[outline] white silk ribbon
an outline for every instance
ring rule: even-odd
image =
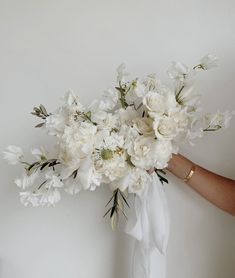
[[[135,242],[134,249],[131,274],[131,278],[150,278],[151,272],[151,258],[154,250],[156,250],[154,260],[154,267],[155,271],[154,276],[156,278],[164,278],[166,274],[166,259],[165,254],[167,246],[169,234],[169,212],[166,198],[162,183],[160,181],[156,173],[153,173],[151,182],[146,185],[146,189],[141,196],[135,195],[135,201],[134,208],[128,218],[127,224],[125,228],[126,233],[135,238]]]

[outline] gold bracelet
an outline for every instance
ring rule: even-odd
[[[193,176],[194,172],[195,174],[196,166],[193,164],[189,173],[188,174],[188,175],[182,180],[186,182],[190,180],[189,179]]]

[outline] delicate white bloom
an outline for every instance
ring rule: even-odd
[[[189,70],[187,66],[182,63],[178,62],[172,62],[171,66],[168,68],[167,72],[169,77],[176,80],[183,82],[187,76],[189,72]]]
[[[178,110],[174,111],[170,111],[172,112],[169,114],[170,117],[174,119],[174,120],[177,124],[177,128],[179,129],[183,129],[187,127],[189,123],[189,117],[186,111],[187,110]]]
[[[177,128],[177,123],[174,119],[174,118],[166,116],[164,116],[154,120],[153,124],[153,128],[155,132],[157,139],[162,140],[171,140],[175,137],[176,137],[178,129]]]
[[[209,113],[205,115],[205,117],[206,129],[211,130],[216,130],[222,128],[227,128],[234,112],[228,112],[230,111],[222,112],[219,111],[215,114],[211,114]]]
[[[82,186],[81,185],[76,179],[70,178],[65,181],[64,182],[64,188],[65,192],[71,195],[73,195],[77,194],[82,190]]]
[[[47,207],[51,206],[55,206],[55,204],[59,202],[61,199],[61,195],[59,190],[58,189],[58,188],[51,187],[49,188],[44,189],[44,191],[41,195],[40,199],[39,200],[39,205],[43,206],[47,206]]]
[[[142,83],[145,85],[147,93],[149,91],[155,91],[159,89],[160,86],[161,88],[161,82],[157,75],[155,74],[151,74],[147,75],[147,76],[143,78]]]
[[[125,83],[126,79],[126,75],[127,76],[130,74],[126,71],[126,67],[124,63],[122,63],[122,64],[118,66],[117,71],[117,83]]]
[[[162,169],[166,168],[170,159],[172,155],[176,151],[172,145],[171,141],[164,141],[156,140],[155,148],[156,156],[156,160],[155,164],[152,164],[158,169]]]
[[[46,172],[45,176],[47,180],[46,184],[45,182],[45,187],[48,188],[55,187],[59,187],[57,188],[63,187],[63,183],[60,177],[56,175],[54,171],[53,170],[49,170],[51,171]]]
[[[47,131],[48,134],[54,136],[59,136],[63,134],[64,129],[66,125],[66,122],[68,118],[68,114],[66,112],[62,107],[55,112],[55,114],[52,114],[47,117],[46,118],[45,123],[45,127]]]
[[[67,105],[70,106],[75,106],[77,110],[82,111],[84,110],[83,105],[79,102],[78,98],[79,97],[75,95],[72,91],[67,91],[69,92],[66,92],[63,98],[64,102],[67,107]]]
[[[34,155],[37,160],[41,160],[45,158],[46,158],[47,154],[45,150],[42,148],[39,149],[38,148],[32,149],[31,154],[32,152],[33,157]]]
[[[147,93],[143,100],[143,103],[147,108],[150,112],[153,112],[159,115],[163,115],[166,109],[166,105],[165,98],[161,95],[155,92],[150,91],[150,92]]]
[[[176,99],[179,104],[185,106],[196,106],[198,104],[200,97],[200,95],[195,93],[195,89],[194,86],[186,86],[176,95]]]
[[[145,96],[146,92],[145,85],[138,80],[137,80],[132,84],[133,88],[133,91],[136,97],[143,98]]]
[[[13,165],[16,164],[20,163],[22,158],[23,158],[23,152],[21,148],[13,145],[11,145],[6,148],[6,151],[3,152],[4,156],[3,158],[7,160],[8,163]]]
[[[104,91],[103,95],[101,99],[101,103],[102,103],[101,109],[105,111],[110,110],[111,110],[115,107],[117,103],[119,98],[118,99],[118,95],[117,91],[113,91],[110,89],[105,91]]]
[[[217,67],[218,65],[218,58],[210,54],[205,55],[202,59],[201,57],[200,63],[200,67],[201,65],[202,69],[207,70],[212,69],[210,68]]]
[[[138,117],[133,120],[133,124],[135,128],[136,128],[139,133],[147,135],[152,134],[154,132],[153,127],[153,121],[150,117],[146,118],[148,117]]]
[[[146,172],[148,171],[138,168],[133,168],[131,172],[130,171],[130,176],[128,186],[128,191],[129,193],[133,193],[139,195],[139,196],[143,194],[143,192],[146,188],[151,182],[151,176]]]
[[[137,167],[147,170],[151,168],[154,163],[155,163],[157,154],[155,149],[156,147],[156,141],[153,137],[149,136],[138,136],[134,141],[129,147],[127,151],[130,156],[131,162]]]
[[[121,124],[124,125],[122,124],[130,125],[135,118],[138,117],[138,113],[137,112],[132,106],[129,106],[125,109],[122,108],[118,110],[118,114],[119,118]]]
[[[25,192],[20,192],[20,199],[21,203],[25,206],[32,205],[34,207],[38,207],[39,205],[39,198],[40,194],[31,192],[32,191],[27,191]]]
[[[22,189],[25,189],[33,185],[33,184],[38,177],[39,176],[38,171],[34,171],[33,173],[29,174],[28,174],[24,172],[20,178],[16,178],[14,181],[17,186]]]

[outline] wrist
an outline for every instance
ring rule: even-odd
[[[175,155],[174,153],[170,161],[169,162],[167,169],[173,174],[179,178],[183,180],[189,175],[193,168],[194,164],[194,163],[186,158],[179,154]]]

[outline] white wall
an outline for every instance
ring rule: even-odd
[[[191,65],[208,52],[216,54],[220,59],[220,67],[202,75],[198,79],[203,92],[203,108],[208,111],[234,109],[235,97],[235,31],[235,2],[231,0],[190,0],[166,1],[122,0],[117,1],[107,0],[94,1],[50,0],[0,0],[0,150],[11,144],[21,145],[25,150],[33,147],[47,144],[48,138],[33,128],[35,121],[29,114],[33,106],[42,103],[53,111],[64,91],[71,88],[80,94],[82,102],[87,103],[100,94],[103,89],[114,84],[116,66],[124,61],[134,75],[155,72],[166,79],[165,71],[171,60],[179,60]],[[55,209],[41,209],[25,208],[19,203],[18,192],[13,183],[13,179],[20,171],[17,167],[12,168],[0,160],[0,278],[7,278],[128,278],[132,240],[121,232],[112,233],[107,219],[103,219],[104,205],[110,194],[108,188],[101,188],[94,194],[85,191],[76,197],[63,196],[61,203]],[[168,278],[235,278],[235,218],[219,210],[204,200],[181,182],[170,176],[170,183],[166,188],[172,218],[171,233],[168,251]],[[193,148],[188,147],[181,151],[199,164],[228,177],[235,178],[234,165],[235,120],[229,129],[215,134],[209,134]]]

